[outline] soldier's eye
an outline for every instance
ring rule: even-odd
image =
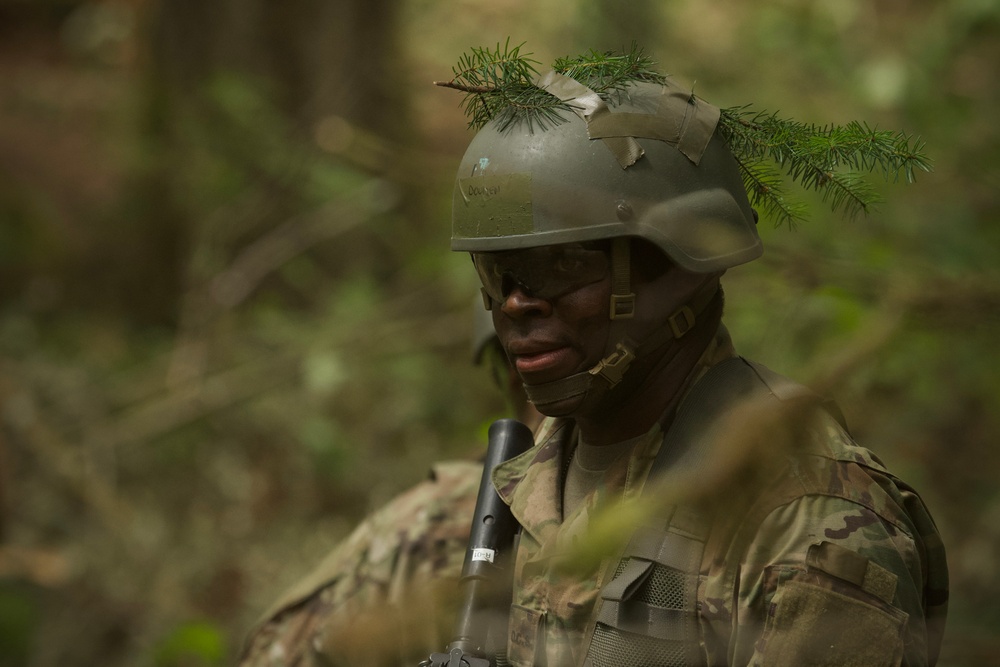
[[[569,274],[573,274],[579,272],[583,266],[583,262],[576,256],[567,254],[563,254],[557,258],[554,269],[560,273]]]

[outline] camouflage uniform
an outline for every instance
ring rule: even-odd
[[[440,591],[428,584],[441,583],[445,589],[453,589],[461,571],[483,466],[475,462],[453,461],[434,465],[430,479],[408,490],[369,517],[308,576],[283,595],[250,634],[239,664],[243,667],[299,667],[335,664],[414,664],[445,645],[453,618],[451,609],[436,596]]]
[[[563,516],[561,492],[565,470],[578,438],[569,420],[554,419],[543,424],[533,449],[494,471],[494,483],[524,528],[517,557],[508,656],[513,665],[691,664],[738,665],[927,665],[936,662],[947,596],[947,574],[939,536],[919,497],[890,474],[870,452],[856,445],[836,420],[822,412],[805,431],[801,448],[778,457],[782,468],[764,468],[765,484],[740,490],[737,484],[709,489],[707,495],[729,496],[726,503],[676,505],[669,517],[669,529],[694,548],[687,563],[670,562],[654,540],[651,571],[629,580],[629,558],[611,557],[586,574],[566,565],[577,547],[588,539],[587,527],[601,510],[620,508],[640,495],[665,436],[657,425],[608,472],[607,482],[567,516]],[[697,377],[734,353],[723,329],[693,371]],[[594,657],[582,663],[587,645],[624,637],[624,651],[615,662]],[[660,571],[676,583],[654,583]]]

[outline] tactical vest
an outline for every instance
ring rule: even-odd
[[[735,590],[743,556],[763,520],[774,510],[802,496],[817,492],[852,500],[852,489],[829,484],[835,478],[825,466],[838,463],[814,457],[793,483],[780,481],[760,494],[741,517],[723,520],[695,507],[677,506],[664,511],[656,522],[637,529],[617,560],[611,564],[584,637],[582,667],[616,667],[627,665],[681,666],[727,664],[728,640],[732,631],[732,618],[699,608],[699,586],[710,563],[724,563],[726,590]],[[742,401],[760,399],[785,402],[797,399],[820,402],[808,389],[737,356],[712,367],[685,400],[667,434],[648,478],[647,491],[663,470],[696,468],[705,454],[698,442],[713,423]],[[820,551],[809,553],[809,564],[885,597],[887,581],[865,576],[868,560],[844,549],[840,558],[827,557]],[[928,653],[936,657],[943,623],[944,606],[928,609]],[[937,539],[937,532],[921,503],[916,509],[918,529],[931,542]],[[929,549],[930,566],[944,571],[943,549]],[[843,425],[843,418],[834,405],[826,405],[827,413]],[[893,588],[887,592],[890,603],[896,575],[891,575]],[[899,484],[893,477],[886,483]]]

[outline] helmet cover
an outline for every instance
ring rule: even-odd
[[[561,121],[545,127],[523,121],[505,125],[493,119],[472,140],[458,170],[453,199],[452,249],[457,251],[488,252],[630,236],[648,239],[683,269],[698,273],[716,272],[753,260],[763,253],[754,218],[735,159],[716,131],[720,112],[667,78],[666,83],[636,82],[605,100],[571,78],[551,72],[537,84],[562,99],[573,110],[557,109]]]

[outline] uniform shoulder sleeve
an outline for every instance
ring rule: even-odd
[[[455,461],[436,464],[429,479],[403,493],[369,516],[314,569],[279,598],[249,634],[240,663],[244,667],[309,664],[305,656],[335,642],[334,636],[366,614],[380,612],[404,598],[415,583],[459,577],[482,469],[479,463]]]
[[[764,519],[747,551],[740,571],[734,664],[771,665],[835,664],[840,665],[932,665],[937,649],[929,649],[926,616],[927,563],[920,535],[903,513],[883,512],[873,503],[861,503],[842,497],[817,494],[804,496],[775,509]]]

